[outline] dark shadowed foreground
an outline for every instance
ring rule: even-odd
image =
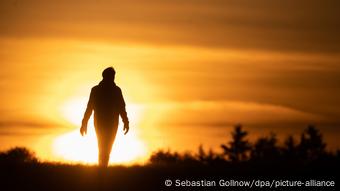
[[[138,167],[110,167],[106,170],[102,170],[96,167],[49,164],[39,164],[9,165],[1,167],[1,190],[171,190],[164,185],[165,180],[169,179],[173,181],[177,180],[188,180],[192,181],[203,180],[213,180],[217,182],[222,179],[225,180],[267,180],[272,181],[273,179],[280,180],[332,180],[336,181],[336,177],[339,173],[335,168],[336,162],[328,163],[314,163],[306,165],[294,164],[285,165],[279,164],[269,164],[255,165],[251,163],[239,165],[222,164],[216,166],[198,165],[150,165]],[[185,187],[177,187],[173,185],[171,188],[177,190],[187,188]],[[336,186],[331,188],[322,188],[322,190],[335,190]],[[247,187],[242,190],[252,190]],[[213,187],[218,190],[219,187]],[[239,187],[233,187],[234,190]]]
[[[219,154],[212,151],[206,152],[201,146],[196,154],[187,153],[181,154],[169,151],[158,151],[151,156],[149,163],[143,166],[134,166],[130,167],[114,166],[106,169],[93,166],[73,165],[42,163],[28,150],[24,148],[16,148],[0,153],[0,177],[1,185],[0,190],[175,190],[205,190],[209,189],[222,190],[246,190],[261,189],[266,190],[270,188],[277,190],[337,190],[339,173],[339,151],[335,152],[327,151],[320,132],[315,127],[309,126],[301,135],[297,142],[293,137],[289,137],[285,140],[283,145],[278,145],[274,134],[260,138],[253,143],[247,142],[247,133],[239,124],[232,133],[232,139],[229,143],[221,145],[223,153]],[[283,187],[281,185],[293,183],[294,181],[308,182],[312,185],[301,187],[293,186]],[[323,186],[317,185],[316,181],[333,181],[335,185],[331,186]],[[254,183],[252,189],[245,184],[241,185],[240,181],[247,181]],[[165,182],[169,183],[169,179],[173,182],[171,186],[166,186]]]

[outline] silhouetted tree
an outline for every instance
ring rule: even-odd
[[[2,162],[14,164],[33,163],[39,162],[35,156],[35,154],[26,148],[24,147],[16,147],[0,154],[1,163]]]
[[[204,149],[202,145],[200,145],[198,149],[198,153],[197,153],[196,157],[198,161],[204,164],[213,164],[220,163],[224,162],[224,160],[222,156],[214,152],[213,150],[209,149],[209,150],[207,153]]]
[[[242,125],[236,125],[234,131],[230,134],[232,134],[232,140],[226,145],[222,144],[221,146],[224,151],[224,154],[233,162],[238,162],[242,161],[247,160],[248,156],[248,152],[251,150],[251,146],[247,139],[246,141],[245,138],[246,137],[248,133],[247,132],[242,130]]]
[[[210,150],[206,151],[201,144],[196,154],[187,153],[180,153],[161,150],[152,154],[149,160],[152,164],[178,164],[186,166],[193,166],[202,164],[220,166],[230,165],[229,161],[235,163],[249,161],[252,166],[258,168],[255,166],[273,162],[276,165],[278,161],[283,167],[295,164],[299,165],[303,162],[317,159],[320,164],[327,162],[332,163],[339,160],[340,154],[339,149],[336,153],[326,152],[325,149],[326,145],[323,140],[320,132],[313,126],[309,126],[303,132],[301,136],[301,141],[298,145],[293,136],[288,136],[284,141],[284,145],[278,145],[278,140],[275,134],[273,133],[268,136],[262,137],[256,140],[254,144],[250,144],[246,138],[248,133],[242,129],[242,125],[237,125],[231,134],[233,139],[227,144],[222,144],[223,154],[218,154]]]
[[[179,156],[179,161],[188,165],[198,164],[199,162],[195,156],[193,156],[193,154],[189,152],[185,152],[184,154],[180,155]]]
[[[298,155],[298,146],[293,136],[291,135],[289,136],[285,139],[284,144],[282,150],[284,158],[290,160],[296,159],[296,158]]]
[[[251,154],[251,159],[258,160],[263,160],[267,161],[269,160],[273,161],[278,159],[280,154],[280,151],[278,147],[277,146],[277,139],[275,134],[274,133],[270,133],[272,134],[268,137],[263,137],[258,139],[255,143],[252,149]]]
[[[322,134],[313,125],[309,125],[306,130],[302,133],[299,147],[299,151],[302,158],[311,160],[315,160],[321,157],[326,153],[325,149],[326,145],[323,140]]]

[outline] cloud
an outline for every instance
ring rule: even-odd
[[[1,120],[0,123],[0,128],[5,127],[21,127],[38,128],[48,128],[58,126],[57,124],[53,123],[45,122],[41,122],[26,120],[21,120],[23,121],[17,120],[11,120],[5,121],[7,120]]]
[[[148,0],[108,1],[103,0],[99,1],[86,0],[54,1],[29,0],[25,1],[0,1],[0,35],[4,37],[12,36],[17,37],[47,37],[93,39],[106,41],[177,45],[189,45],[219,48],[256,49],[290,51],[325,52],[339,53],[340,49],[340,26],[340,13],[337,9],[340,3],[336,0],[316,1],[305,0],[299,1],[292,0],[282,1],[263,0],[259,1],[248,0],[236,1],[232,0],[192,1],[167,0],[163,1]]]
[[[327,117],[311,113],[304,111],[300,111],[296,109],[278,105],[251,102],[233,101],[192,101],[190,102],[172,102],[149,105],[146,110],[146,116],[158,114],[159,122],[160,124],[171,125],[181,125],[216,126],[220,126],[224,127],[233,125],[238,123],[253,124],[286,124],[290,123],[295,124],[322,123],[328,122]]]
[[[49,134],[54,134],[58,132],[61,130],[65,129],[66,126],[62,124],[50,121],[36,121],[32,119],[33,120],[14,120],[16,119],[8,120],[2,120],[4,119],[0,120],[0,136],[31,136],[40,135],[38,136]]]

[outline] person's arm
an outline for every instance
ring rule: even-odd
[[[87,106],[86,110],[84,114],[83,121],[82,119],[82,124],[80,130],[81,135],[84,136],[87,132],[87,127],[88,121],[92,114],[93,106],[93,88],[91,91],[89,100]]]
[[[126,106],[122,93],[122,92],[119,88],[119,96],[120,104],[119,113],[121,117],[124,124],[124,134],[127,134],[129,130],[129,121],[127,115],[126,109],[125,106]]]

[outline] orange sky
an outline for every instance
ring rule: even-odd
[[[324,133],[332,148],[339,148],[338,135],[340,109],[340,49],[338,1],[254,1],[247,0],[239,1],[155,1],[151,0],[135,1],[85,1],[73,0],[69,1],[15,0],[0,2],[0,85],[2,92],[0,96],[0,150],[17,145],[23,145],[34,149],[41,158],[52,160],[58,160],[53,145],[57,138],[78,129],[90,89],[100,81],[102,69],[113,65],[117,71],[117,83],[122,89],[130,110],[132,121],[132,136],[140,142],[147,153],[162,147],[177,150],[195,150],[199,144],[217,149],[220,143],[228,141],[230,128],[234,123],[244,123],[253,136],[263,135],[271,131],[276,132],[281,136],[298,133],[309,123],[317,124]]]

